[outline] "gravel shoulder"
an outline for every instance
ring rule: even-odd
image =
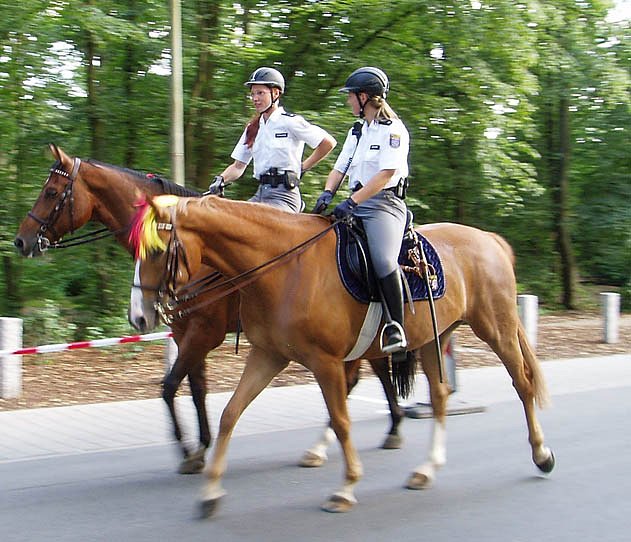
[[[165,368],[163,344],[156,343],[132,344],[99,349],[85,349],[52,354],[23,356],[23,393],[18,399],[0,399],[0,411],[104,402],[156,398],[161,396],[161,381]],[[604,344],[602,319],[598,313],[575,312],[539,316],[537,355],[541,361],[631,353],[631,314],[621,315],[618,343]],[[239,379],[248,349],[247,343],[242,341],[237,356],[233,337],[228,337],[222,346],[208,354],[206,372],[209,393],[232,391]],[[458,369],[499,365],[499,360],[491,350],[473,334],[468,326],[462,326],[456,333],[456,363]],[[310,372],[297,363],[293,363],[272,381],[272,386],[283,386],[315,382]],[[184,382],[179,394],[188,395],[188,385]],[[370,374],[370,367],[366,363],[362,370],[363,375]]]

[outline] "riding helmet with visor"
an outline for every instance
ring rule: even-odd
[[[278,88],[283,94],[285,89],[285,83],[283,75],[277,69],[266,67],[260,67],[251,74],[248,81],[245,82],[244,85],[250,87],[255,84],[264,85],[269,87]]]
[[[378,96],[385,99],[389,91],[389,81],[387,75],[381,69],[374,67],[363,67],[354,71],[347,79],[344,87],[340,89],[340,92],[351,92],[355,93],[364,92],[370,96]]]

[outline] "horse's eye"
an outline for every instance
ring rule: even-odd
[[[45,192],[45,197],[49,199],[52,199],[56,197],[58,193],[56,189],[51,187],[49,188],[47,188]]]

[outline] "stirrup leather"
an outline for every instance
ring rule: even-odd
[[[380,343],[382,352],[387,353],[398,352],[396,351],[404,350],[407,346],[407,342],[405,332],[402,326],[397,322],[393,320],[393,321],[387,323],[383,326],[380,337]],[[386,329],[391,326],[394,326],[401,336],[401,340],[393,344],[389,345],[384,343],[384,339],[386,335]]]

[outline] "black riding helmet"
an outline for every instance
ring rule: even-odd
[[[340,92],[353,92],[357,94],[360,92],[364,92],[370,96],[378,96],[385,99],[389,91],[389,81],[387,75],[381,69],[374,67],[363,67],[354,71],[347,79],[344,87],[340,89]]]
[[[277,69],[266,67],[260,67],[251,74],[248,81],[244,82],[244,86],[250,87],[255,84],[265,85],[269,87],[278,88],[283,94],[285,89],[285,83],[283,75]]]

